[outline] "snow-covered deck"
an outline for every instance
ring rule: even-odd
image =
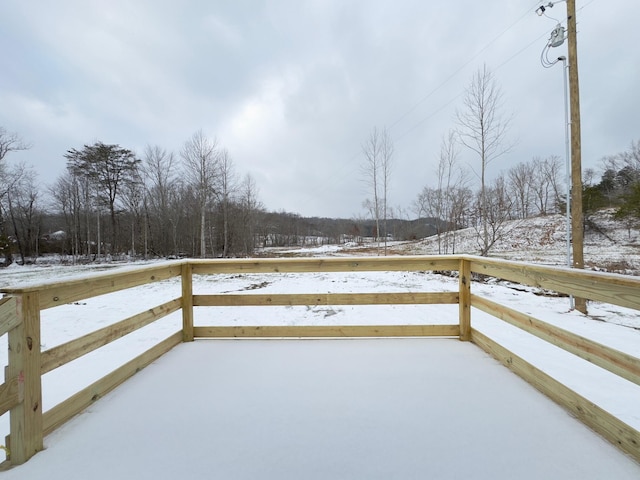
[[[410,478],[453,479],[639,479],[640,466],[471,343],[450,339],[408,339],[278,340],[200,340],[178,346],[45,439],[46,449],[26,463],[1,474],[4,479],[46,478],[225,479],[337,479]]]

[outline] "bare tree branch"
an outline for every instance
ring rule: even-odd
[[[26,142],[16,133],[8,132],[4,127],[0,126],[0,162],[5,158],[8,153],[16,151],[28,150],[32,145]]]
[[[486,191],[486,175],[487,165],[500,156],[508,152],[514,144],[506,142],[512,116],[504,117],[502,113],[502,92],[485,64],[474,76],[467,90],[463,101],[464,109],[456,113],[459,140],[462,144],[478,155],[481,167],[481,185],[479,202],[482,240],[482,254],[486,255],[491,247],[491,241],[489,227],[489,204]]]

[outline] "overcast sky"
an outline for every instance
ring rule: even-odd
[[[239,175],[252,174],[267,209],[292,211],[307,216],[355,217],[364,215],[362,203],[369,195],[362,180],[362,145],[373,128],[388,128],[396,147],[389,202],[413,217],[410,206],[425,185],[432,185],[442,137],[455,125],[455,113],[475,71],[486,63],[504,92],[504,116],[514,114],[510,138],[518,143],[513,150],[489,166],[492,176],[534,156],[564,155],[563,78],[560,64],[550,69],[542,68],[539,57],[556,22],[533,12],[540,3],[529,0],[454,1],[396,0],[163,1],[85,0],[3,0],[0,4],[0,126],[19,134],[34,147],[7,157],[10,162],[24,161],[36,167],[43,183],[50,184],[65,171],[65,151],[98,141],[120,144],[141,156],[147,143],[178,153],[187,139],[199,129],[228,149]],[[627,0],[577,0],[579,64],[582,120],[583,168],[598,168],[601,157],[623,151],[640,136],[640,2]],[[479,162],[470,151],[460,150],[462,167],[471,171]],[[566,4],[558,3],[546,13],[565,24]],[[552,56],[566,54],[566,44],[553,50]]]

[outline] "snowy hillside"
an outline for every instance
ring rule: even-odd
[[[564,215],[555,214],[546,216],[511,221],[506,224],[499,239],[492,248],[488,255],[515,260],[552,265],[566,265],[567,259],[566,232],[566,219]],[[627,274],[640,275],[640,228],[626,228],[625,223],[613,219],[613,211],[605,210],[594,215],[586,222],[584,242],[585,267],[592,269]],[[387,254],[415,255],[447,253],[456,253],[479,254],[478,234],[473,227],[448,234],[450,245],[447,251],[443,247],[439,252],[437,236],[410,242],[389,242]],[[308,249],[269,249],[268,254],[275,256],[279,254],[297,255],[383,254],[383,249],[374,244],[357,245],[349,244],[346,245],[330,245]],[[450,247],[455,241],[455,251]],[[445,243],[444,234],[440,242]]]
[[[503,234],[490,251],[490,255],[516,260],[547,264],[562,265],[566,264],[566,218],[562,215],[551,215],[547,216],[511,221],[505,226]],[[588,268],[605,270],[636,275],[640,273],[640,229],[626,229],[624,223],[613,219],[613,211],[601,211],[586,222],[584,245],[585,264]],[[479,254],[476,231],[471,228],[457,232],[456,253]],[[434,254],[438,252],[437,237],[431,237],[414,244],[404,246],[405,251],[417,254]]]

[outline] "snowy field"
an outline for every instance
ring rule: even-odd
[[[474,309],[471,314],[473,326],[640,431],[640,387]],[[237,274],[194,277],[194,294],[233,293],[323,293],[457,291],[459,282],[454,278],[425,272],[359,272],[355,273],[273,274]],[[423,306],[318,306],[296,307],[203,307],[195,309],[195,325],[333,325],[420,324],[457,324],[458,305],[427,305]],[[472,284],[473,292],[636,357],[640,357],[640,314],[636,311],[590,301],[588,317],[570,309],[568,299],[543,295],[534,288],[494,281]],[[45,350],[180,296],[180,278],[167,280],[42,311],[42,346]],[[43,376],[43,406],[45,411],[111,371],[181,328],[181,314],[178,312]],[[128,269],[136,266],[97,265],[85,266],[36,265],[23,267],[12,266],[2,271],[0,287],[14,287],[59,280],[65,280],[107,269]],[[312,249],[295,249],[301,255],[348,255],[355,251],[325,246]],[[0,436],[8,434],[8,413],[0,418]],[[0,355],[6,360],[6,335],[0,342]],[[47,447],[56,437],[57,433],[44,440]],[[484,385],[493,390],[496,385]]]

